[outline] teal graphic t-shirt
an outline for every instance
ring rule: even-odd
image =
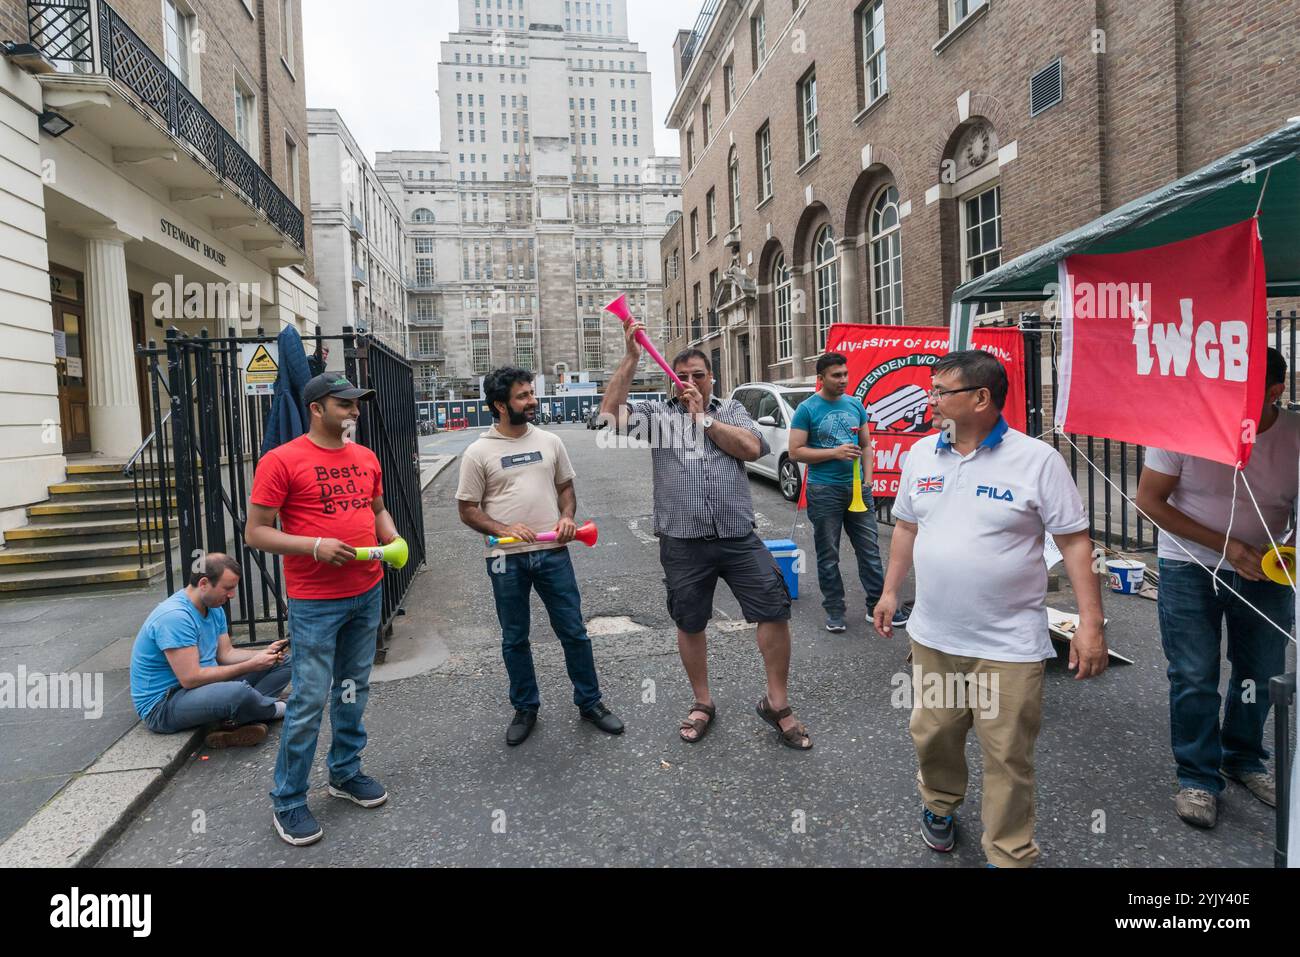
[[[808,447],[820,449],[834,448],[844,444],[859,444],[858,427],[866,425],[868,420],[865,408],[860,400],[848,394],[843,395],[836,401],[828,402],[817,392],[797,406],[790,427],[808,432]],[[849,461],[833,460],[808,466],[808,482],[812,484],[853,484],[853,464]]]

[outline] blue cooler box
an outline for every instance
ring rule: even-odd
[[[796,563],[799,549],[794,540],[784,539],[782,540],[764,540],[764,544],[777,562],[787,586],[791,599],[797,599],[799,579]]]

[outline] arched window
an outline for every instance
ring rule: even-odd
[[[728,162],[728,175],[730,222],[730,228],[735,229],[741,222],[740,208],[740,184],[738,152],[733,145],[730,152]]]
[[[792,307],[792,276],[783,254],[778,254],[773,265],[772,276],[772,283],[774,291],[774,309],[776,321],[777,362],[789,360],[792,356],[793,334]]]
[[[434,223],[434,214],[428,208],[419,208],[414,211],[412,215],[412,223]]]
[[[824,349],[827,333],[831,325],[839,320],[839,307],[840,303],[838,262],[832,228],[828,224],[818,232],[813,246],[817,347],[819,353]]]
[[[870,227],[870,243],[873,302],[873,318],[877,323],[900,324],[904,322],[902,296],[901,231],[898,204],[898,192],[894,186],[888,186],[880,191],[872,207]]]

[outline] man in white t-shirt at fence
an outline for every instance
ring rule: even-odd
[[[1198,827],[1214,827],[1225,773],[1270,807],[1276,804],[1274,776],[1266,769],[1263,731],[1270,705],[1269,679],[1286,671],[1286,649],[1294,615],[1293,588],[1268,580],[1260,565],[1271,541],[1280,540],[1292,521],[1300,473],[1300,415],[1276,407],[1286,387],[1287,365],[1280,351],[1268,349],[1265,398],[1251,458],[1234,486],[1233,467],[1201,458],[1152,448],[1147,451],[1136,503],[1161,529],[1158,551],[1159,578],[1158,605],[1162,642],[1169,665],[1171,738],[1179,785],[1174,808],[1183,821]],[[1220,719],[1221,642],[1224,619],[1227,623],[1227,656],[1232,668],[1222,723]],[[1262,513],[1265,527],[1245,486],[1247,482]]]
[[[1093,571],[1087,516],[1076,486],[1062,458],[1051,446],[1010,428],[1001,414],[1009,386],[1004,366],[988,352],[969,350],[950,353],[934,365],[930,398],[941,432],[916,442],[903,468],[892,514],[896,521],[883,595],[874,608],[875,628],[890,637],[900,588],[913,565],[916,572],[916,601],[908,625],[913,661],[913,707],[910,728],[918,758],[918,782],[923,802],[921,835],[932,850],[948,852],[955,843],[955,811],[965,798],[968,780],[964,743],[973,725],[983,753],[982,847],[990,865],[1027,868],[1037,860],[1034,750],[1041,723],[1044,660],[1056,657],[1049,638],[1045,601],[1048,572],[1043,558],[1044,534],[1053,535],[1078,602],[1080,621],[1071,644],[1069,665],[1080,679],[1100,674],[1107,666],[1098,576]]]

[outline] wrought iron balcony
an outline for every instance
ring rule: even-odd
[[[352,281],[354,285],[366,285],[368,282],[367,272],[365,267],[354,263],[352,273]]]
[[[350,218],[350,228],[351,232],[360,237],[364,237],[364,226],[360,217],[355,213],[351,213]]]
[[[29,40],[61,74],[104,75],[131,92],[145,110],[164,126],[170,136],[191,146],[199,158],[252,208],[259,211],[300,250],[304,248],[304,215],[266,173],[113,8],[103,0],[28,0]]]
[[[422,317],[412,313],[408,318],[409,324],[413,326],[419,326],[423,328],[442,328],[444,323],[442,316],[434,316]]]
[[[408,277],[405,283],[407,290],[411,292],[431,292],[435,290],[436,283],[433,277]]]

